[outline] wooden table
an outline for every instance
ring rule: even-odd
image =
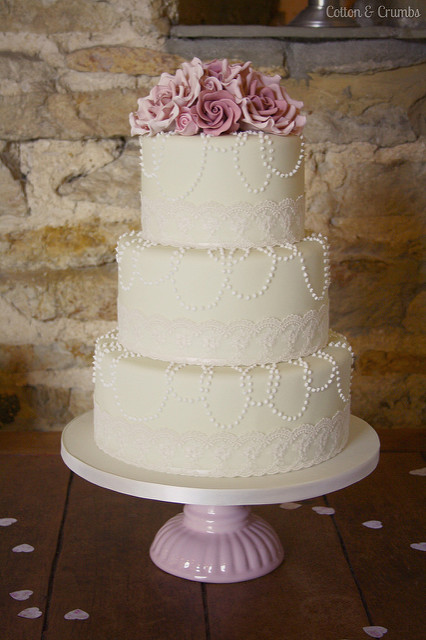
[[[423,640],[426,636],[424,615],[426,554],[409,545],[426,541],[424,498],[426,478],[409,472],[424,467],[425,434],[421,432],[403,429],[379,432],[382,444],[380,464],[373,474],[355,485],[320,498],[304,501],[299,508],[291,510],[275,505],[252,508],[270,523],[283,541],[286,557],[281,567],[263,578],[236,584],[201,584],[177,578],[162,572],[149,559],[148,550],[156,532],[167,519],[181,510],[181,506],[130,497],[92,485],[71,473],[59,457],[60,433],[0,432],[0,518],[15,518],[17,522],[0,528],[1,603],[0,640],[364,640],[369,637],[362,627],[379,626],[388,629],[385,640]],[[29,607],[38,607],[43,615],[33,619],[19,618],[18,613]],[[86,620],[66,620],[63,615],[78,608],[90,614]],[[15,601],[8,593],[28,589],[35,593],[26,601]],[[312,509],[315,505],[334,507],[335,515],[320,515]],[[374,519],[383,522],[380,529],[367,528],[363,523]],[[31,553],[11,551],[23,543],[35,548]]]

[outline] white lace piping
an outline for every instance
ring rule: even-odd
[[[118,311],[119,341],[129,350],[151,358],[182,363],[217,365],[245,365],[275,363],[309,355],[326,345],[328,338],[328,303],[324,304],[317,310],[310,310],[302,316],[293,314],[282,319],[274,318],[265,318],[258,322],[243,319],[227,323],[212,320],[204,322],[195,322],[186,318],[171,320],[158,315],[148,317],[138,310],[129,308],[119,302]]]
[[[104,411],[95,402],[95,439],[98,446],[107,453],[129,464],[156,471],[185,475],[198,475],[215,477],[258,476],[289,472],[321,463],[339,453],[347,443],[350,415],[349,401],[343,409],[330,418],[324,417],[315,424],[304,424],[293,427],[281,427],[270,433],[252,432],[240,435],[224,431],[207,434],[191,430],[181,434],[166,428],[151,428],[142,420],[130,422],[120,417],[114,417]]]
[[[217,202],[210,202],[197,205],[190,202],[169,202],[164,199],[151,199],[141,195],[142,219],[143,234],[146,239],[156,243],[174,246],[197,247],[248,248],[298,242],[304,238],[304,196],[300,195],[297,199],[285,197],[280,203],[267,200],[256,204],[246,202],[224,205]]]

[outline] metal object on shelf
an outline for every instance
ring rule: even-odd
[[[357,23],[340,4],[340,0],[308,0],[308,6],[295,17],[288,26],[307,27],[359,27]]]

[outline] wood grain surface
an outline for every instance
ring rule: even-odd
[[[149,548],[156,533],[163,523],[182,509],[180,505],[144,500],[109,491],[91,484],[69,472],[58,455],[59,433],[34,434],[26,441],[22,434],[0,433],[0,518],[16,518],[17,523],[0,527],[1,603],[1,640],[364,640],[369,637],[362,628],[375,625],[387,628],[386,640],[424,640],[425,553],[409,545],[425,541],[425,477],[409,473],[426,465],[419,432],[404,439],[401,429],[393,438],[386,433],[386,450],[382,450],[378,468],[361,482],[326,496],[301,502],[300,508],[289,510],[273,505],[252,508],[272,525],[284,544],[285,560],[277,570],[257,580],[225,585],[202,584],[177,578],[158,569],[149,559]],[[17,614],[28,607],[38,607],[43,614],[37,619],[23,619]],[[27,601],[15,601],[8,593],[26,588],[35,592]],[[90,614],[87,620],[65,620],[65,613],[79,608]],[[333,506],[335,515],[320,515],[312,509],[316,506]],[[22,543],[34,546],[32,553],[16,553],[11,550]],[[370,520],[381,521],[382,527],[374,530],[362,524]]]

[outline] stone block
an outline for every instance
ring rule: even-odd
[[[13,304],[9,304],[4,298],[0,296],[0,316],[2,320],[2,344],[13,347],[33,345],[37,350],[34,357],[41,357],[44,349],[49,349],[50,345],[57,343],[64,349],[79,358],[87,354],[87,349],[92,349],[97,337],[110,331],[116,327],[116,321],[102,320],[98,319],[83,321],[60,317],[46,322],[25,316],[16,309]],[[32,370],[32,365],[28,364],[27,370]],[[27,358],[33,357],[30,352]],[[9,375],[6,369],[5,376]]]
[[[403,320],[403,326],[409,331],[415,333],[426,333],[426,291],[422,291],[411,300],[406,309],[406,314]]]
[[[343,40],[308,42],[300,42],[289,40],[284,43],[285,62],[291,76],[295,78],[305,78],[312,74],[328,74],[335,73],[339,74],[368,73],[416,65],[426,61],[426,52],[422,42],[385,39],[361,39],[356,42],[356,56],[353,47],[349,47],[347,41]]]
[[[423,158],[426,150],[424,141],[420,140],[413,143],[382,149],[368,143],[354,143],[350,145],[320,144],[307,146],[306,169],[307,225],[330,238],[334,260],[343,260],[350,256],[387,260],[407,256],[422,257],[422,229],[424,225],[424,211],[426,207],[426,198],[423,186],[426,178]]]
[[[117,13],[109,3],[97,2],[87,2],[87,0],[58,0],[54,1],[36,0],[29,2],[25,0],[14,0],[12,12],[7,3],[0,4],[0,20],[3,31],[25,31],[34,33],[51,34],[78,31],[100,31],[106,32],[112,29],[117,23]]]
[[[409,353],[379,350],[367,350],[360,355],[357,360],[357,371],[362,375],[366,375],[413,374],[424,374],[426,371],[426,355]]]
[[[0,379],[3,386],[12,379],[17,383],[24,384],[30,371],[59,371],[74,368],[90,367],[92,363],[94,345],[76,341],[72,339],[58,340],[51,343],[41,344],[0,344],[0,373]]]
[[[46,110],[46,93],[36,93],[8,96],[0,95],[0,138],[8,141],[30,140],[36,138],[46,138],[59,136],[61,130],[57,123],[53,122]],[[26,114],[24,118],[22,114]]]
[[[424,376],[413,374],[391,374],[387,375],[367,376],[354,375],[352,395],[352,413],[360,417],[376,428],[423,428],[425,423],[425,393]]]
[[[28,209],[24,189],[24,181],[19,168],[19,161],[17,154],[16,145],[10,144],[2,144],[0,147],[0,191],[2,195],[0,199],[0,216],[9,216],[22,217],[28,214]]]
[[[195,56],[203,60],[211,60],[217,58],[225,58],[240,60],[251,60],[254,66],[271,67],[283,66],[283,44],[279,40],[255,38],[206,38],[198,39],[184,38],[169,38],[165,43],[165,47],[167,51],[173,54],[178,55],[186,59],[190,59]]]
[[[3,269],[10,271],[16,269],[36,272],[41,269],[56,269],[79,268],[100,265],[114,262],[116,245],[120,235],[136,227],[137,223],[133,225],[121,222],[104,223],[101,218],[94,218],[86,224],[65,225],[57,227],[45,227],[34,230],[15,231],[4,235],[2,239],[3,249]]]
[[[74,270],[37,272],[26,274],[14,278],[4,277],[0,280],[0,294],[7,303],[11,304],[26,318],[45,322],[60,318],[72,318],[80,321],[95,320],[116,320],[117,276],[116,264],[95,268]]]
[[[69,410],[70,394],[70,389],[52,388],[41,386],[26,385],[17,387],[0,388],[0,429],[5,430],[58,430],[73,418]]]
[[[4,52],[0,57],[0,92],[3,97],[19,95],[31,93],[44,93],[53,91],[57,70],[55,69],[37,56],[30,56],[23,53],[8,52]]]
[[[114,136],[129,136],[129,129],[128,114],[137,107],[137,98],[149,92],[142,90],[127,91],[120,89],[112,89],[103,91],[89,91],[72,94],[52,94],[47,98],[47,118],[55,124],[55,134],[49,137],[58,137],[76,139],[87,137],[97,137],[106,138]]]
[[[391,262],[387,262],[380,260],[363,259],[340,262],[332,267],[332,283],[330,289],[330,299],[331,311],[330,316],[331,326],[344,333],[349,328],[355,333],[362,333],[376,328],[401,325],[405,316],[408,302],[416,291],[418,287],[417,279],[418,265],[417,261],[409,258]]]
[[[22,223],[9,221],[9,227],[4,226],[4,232],[18,230],[18,235],[27,229],[39,230],[44,227],[48,228],[93,225],[93,219],[102,220],[102,224],[121,224],[125,221],[132,222],[139,216],[139,186],[137,141],[133,140],[127,143],[120,139],[98,141],[92,140],[70,142],[66,141],[44,140],[21,144],[21,170],[26,178],[26,192],[31,213],[23,230]],[[66,242],[66,233],[62,232],[64,242]]]
[[[72,92],[63,91],[59,92],[50,91],[27,93],[12,96],[0,95],[0,139],[13,141],[56,138],[62,140],[80,140],[86,138],[128,136],[130,131],[127,115],[137,107],[137,98],[148,93],[151,85],[142,83],[141,87],[130,89],[121,87],[109,88],[104,90]],[[90,80],[86,79],[86,86],[90,88]]]
[[[122,73],[132,75],[158,76],[163,72],[174,73],[185,59],[180,56],[150,49],[120,46],[99,46],[75,51],[66,56],[66,64],[71,69],[87,72],[97,72]]]
[[[415,66],[385,71],[373,74],[334,74],[328,75],[312,74],[307,84],[299,83],[298,90],[292,93],[304,102],[308,120],[305,130],[305,138],[312,143],[327,141],[342,144],[363,141],[386,147],[402,144],[417,139],[410,117],[411,111],[418,101],[424,98],[425,65],[420,64]]]
[[[139,152],[136,140],[127,144],[120,155],[111,162],[88,171],[76,173],[75,169],[56,189],[58,195],[67,200],[77,202],[86,201],[94,204],[115,207],[119,207],[124,210],[140,211],[140,192]]]

